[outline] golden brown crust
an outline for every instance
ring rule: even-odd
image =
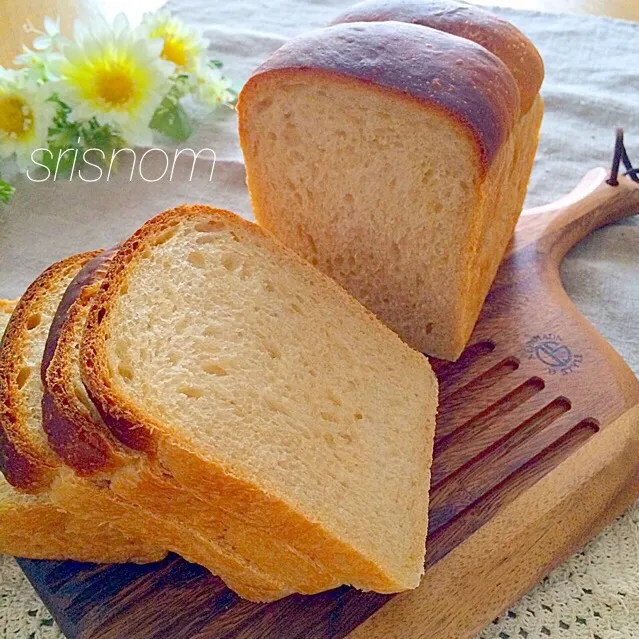
[[[499,58],[510,70],[517,84],[519,91],[522,114],[528,112],[540,89],[544,76],[544,67],[542,58],[532,42],[515,26],[494,14],[476,7],[451,0],[366,0],[351,7],[334,19],[332,24],[360,22],[397,21],[429,27],[470,40],[482,46]]]
[[[139,551],[139,555],[162,558],[165,553],[157,549],[164,548],[175,551],[179,548],[181,555],[188,561],[208,566],[212,555],[217,556],[226,576],[231,575],[227,582],[242,597],[258,601],[267,601],[280,598],[293,591],[261,574],[230,548],[219,544],[219,540],[197,534],[189,534],[190,542],[185,547],[183,527],[174,520],[164,521],[130,504],[123,508],[122,503],[110,489],[100,489],[90,482],[77,477],[71,470],[56,479],[52,485],[53,500],[74,515],[70,520],[79,527],[95,529],[91,505],[101,518],[123,533],[126,541],[144,539],[149,543],[154,542],[154,547]],[[155,485],[164,502],[173,501],[174,497],[161,482],[156,480]],[[86,532],[82,535],[86,540]]]
[[[113,469],[120,455],[119,450],[120,445],[111,436],[107,428],[95,421],[98,415],[92,415],[90,410],[79,397],[74,386],[77,375],[74,353],[79,344],[90,305],[94,295],[98,289],[116,249],[112,249],[98,255],[85,265],[68,287],[60,304],[50,330],[42,362],[42,375],[44,390],[42,403],[43,415],[43,428],[48,437],[49,445],[64,462],[82,476],[92,475],[97,472]]]
[[[29,324],[33,314],[37,314],[41,303],[62,278],[68,277],[82,267],[96,253],[86,253],[67,258],[49,267],[32,283],[16,306],[8,325],[0,349],[0,468],[11,485],[25,491],[35,491],[47,487],[60,463],[49,447],[31,438],[25,422],[28,418],[28,410],[22,398],[20,372],[25,364],[23,357],[25,343],[29,338]]]
[[[241,98],[265,77],[275,73],[317,74],[323,73],[350,78],[371,87],[386,90],[446,113],[464,127],[477,142],[483,165],[489,164],[508,137],[520,112],[519,92],[511,73],[502,61],[484,48],[468,40],[426,27],[398,22],[362,22],[353,24],[340,24],[311,32],[290,41],[277,50],[252,76],[243,89],[238,107],[241,111]]]
[[[39,496],[20,493],[14,489],[0,483],[0,553],[15,556],[35,559],[68,560],[97,563],[149,563],[163,559],[165,552],[145,546],[131,537],[126,537],[110,526],[101,526],[98,534],[87,535],[88,525],[86,520],[73,516],[54,504],[50,499]]]
[[[343,579],[345,583],[359,582],[381,592],[394,592],[403,588],[371,560],[363,556],[346,543],[336,538],[320,524],[309,521],[281,500],[268,494],[249,482],[229,474],[219,465],[200,458],[176,434],[171,433],[139,404],[135,403],[123,394],[112,381],[108,366],[107,343],[110,330],[110,314],[136,263],[154,243],[156,237],[163,238],[170,229],[188,219],[200,219],[212,224],[247,230],[277,244],[279,250],[299,262],[301,268],[312,268],[294,253],[281,245],[261,228],[227,211],[194,204],[167,211],[148,222],[124,243],[114,258],[89,313],[81,345],[81,361],[82,377],[90,396],[110,430],[120,441],[133,448],[146,452],[150,462],[171,473],[179,482],[192,488],[199,496],[201,507],[193,516],[198,516],[202,522],[210,521],[220,514],[243,521],[247,534],[251,529],[266,532],[275,525],[282,543],[313,558],[319,565],[330,566],[335,578]],[[129,487],[120,487],[127,499],[147,498],[157,512],[165,502],[161,496],[154,498],[135,482]],[[328,286],[335,287],[334,282],[314,271]],[[224,495],[222,508],[217,502],[215,495]],[[262,551],[253,546],[254,555]],[[371,321],[378,322],[368,311]]]

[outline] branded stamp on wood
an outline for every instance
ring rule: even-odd
[[[583,354],[576,354],[565,344],[560,336],[554,333],[545,333],[536,335],[529,340],[525,345],[525,349],[528,359],[537,359],[547,368],[547,372],[552,375],[559,373],[566,375],[572,372],[582,364],[583,358]]]

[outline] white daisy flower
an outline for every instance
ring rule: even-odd
[[[60,16],[55,20],[47,16],[44,19],[44,25],[45,31],[35,31],[39,34],[33,42],[33,46],[36,50],[43,51],[48,51],[57,47],[59,48],[69,42],[69,40],[60,34]]]
[[[47,147],[48,130],[52,123],[55,112],[55,106],[47,100],[49,96],[48,91],[29,78],[26,73],[7,70],[0,67],[0,158],[11,158],[15,153],[15,158],[20,168],[26,168],[32,162],[32,152]],[[37,161],[41,158],[42,150],[33,156]]]
[[[173,16],[166,9],[158,12],[144,14],[141,27],[145,28],[150,38],[160,38],[164,41],[160,57],[174,64],[178,73],[194,73],[203,63],[209,41],[201,37],[199,33],[189,27],[181,20]]]
[[[111,26],[103,19],[96,19],[89,26],[76,21],[74,29],[75,43],[69,43],[62,47],[60,60],[54,60],[51,66],[58,79],[51,85],[62,101],[72,108],[71,119],[78,122],[85,122],[94,118],[99,124],[112,126],[130,143],[149,144],[152,134],[148,125],[155,111],[170,88],[169,78],[174,70],[175,66],[160,58],[163,45],[162,39],[150,39],[144,30],[132,30],[126,18],[120,14]]]
[[[44,19],[44,31],[38,29],[28,20],[23,28],[26,33],[31,33],[37,36],[33,42],[33,46],[35,50],[43,52],[49,51],[53,49],[59,48],[70,41],[60,34],[60,17],[55,20],[47,16]]]
[[[51,69],[51,63],[57,59],[60,59],[60,55],[56,53],[46,53],[32,50],[24,45],[22,45],[23,52],[14,58],[14,64],[19,67],[23,67],[29,78],[38,82],[46,82],[55,79]]]

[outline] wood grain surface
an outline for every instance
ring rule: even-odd
[[[607,172],[600,168],[588,174],[573,193],[555,204],[523,214],[509,252],[500,269],[469,346],[459,362],[433,362],[441,384],[441,400],[435,446],[426,575],[423,584],[413,592],[391,597],[344,588],[311,597],[294,596],[268,605],[242,601],[204,570],[173,556],[160,564],[141,566],[94,566],[68,562],[20,561],[23,569],[70,639],[244,638],[249,639],[339,639],[349,634],[356,639],[466,639],[493,618],[631,503],[639,492],[639,383],[620,357],[574,307],[561,286],[558,267],[567,250],[598,227],[639,211],[639,186],[624,178],[617,187],[606,184]]]

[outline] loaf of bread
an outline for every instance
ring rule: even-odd
[[[123,532],[103,517],[98,490],[92,490],[89,502],[84,502],[85,518],[76,517],[56,504],[51,495],[51,484],[58,481],[65,483],[72,478],[73,473],[64,467],[48,446],[42,427],[41,411],[42,389],[40,365],[49,328],[59,301],[66,287],[77,272],[94,254],[84,254],[64,260],[47,269],[27,290],[17,305],[8,323],[0,351],[0,467],[4,475],[0,484],[0,552],[29,558],[64,559],[109,563],[133,561],[142,563],[161,559],[165,552]],[[6,318],[7,303],[2,305],[2,316]]]
[[[245,559],[302,592],[313,592],[343,584],[390,593],[416,587],[423,571],[429,483],[437,393],[436,381],[426,359],[410,349],[342,289],[256,226],[224,211],[195,205],[169,211],[149,222],[117,251],[89,311],[80,349],[82,379],[89,395],[112,434],[121,444],[142,453],[109,474],[111,489],[121,499],[178,522],[237,550]],[[176,502],[163,491],[166,484],[183,488]],[[229,570],[209,563],[209,567],[227,581]]]
[[[280,48],[254,73],[241,92],[238,104],[239,130],[253,209],[258,223],[341,284],[415,349],[439,357],[456,360],[466,345],[521,211],[536,149],[543,109],[539,92],[544,68],[537,50],[514,26],[484,11],[446,0],[376,0],[359,4],[337,19],[338,24],[297,37]]]

